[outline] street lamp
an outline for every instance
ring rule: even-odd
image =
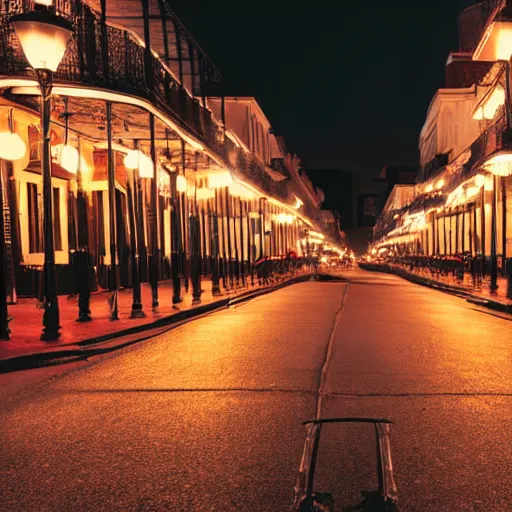
[[[30,65],[35,71],[41,92],[42,135],[41,133],[42,153],[43,201],[44,205],[43,216],[44,246],[44,289],[45,299],[43,321],[44,326],[41,339],[48,341],[60,338],[59,313],[56,286],[55,255],[53,232],[52,205],[52,191],[50,137],[49,131],[51,110],[51,95],[53,74],[57,69],[64,55],[73,30],[72,24],[48,9],[43,9],[39,5],[40,10],[14,15],[10,20],[14,27],[24,53]]]

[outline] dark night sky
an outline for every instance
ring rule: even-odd
[[[474,0],[341,0],[328,2],[330,6],[323,7],[324,2],[304,2],[285,0],[250,2],[214,0],[172,0],[174,9],[223,75],[228,95],[255,95],[277,133],[284,135],[290,148],[298,154],[307,169],[339,169],[373,176],[385,165],[416,165],[418,135],[425,119],[426,111],[436,89],[443,86],[444,67],[449,51],[457,49],[457,16],[461,9],[472,4]],[[332,172],[332,186],[336,188],[336,174]]]

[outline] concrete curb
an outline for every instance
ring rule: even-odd
[[[312,273],[291,278],[272,286],[255,290],[250,290],[234,297],[225,297],[214,302],[183,311],[178,312],[150,323],[135,326],[96,337],[83,340],[75,344],[62,345],[54,350],[20,355],[0,360],[0,374],[65,363],[111,352],[148,339],[182,325],[188,322],[205,316],[213,312],[248,301],[257,297],[265,295],[291,285],[312,280]],[[133,339],[125,339],[145,332],[142,337],[138,336]]]
[[[490,299],[483,298],[475,295],[462,288],[442,283],[415,275],[403,270],[393,268],[385,264],[373,264],[359,263],[360,268],[364,270],[387,273],[396,275],[411,282],[457,296],[465,299],[470,303],[484,307],[503,313],[512,314],[512,306]]]

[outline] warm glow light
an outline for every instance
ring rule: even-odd
[[[322,234],[312,230],[311,231],[310,229],[309,234],[311,237],[315,237],[321,239],[321,240],[325,239],[325,236]]]
[[[504,88],[499,84],[486,99],[485,101],[478,109],[474,114],[473,119],[477,120],[486,119],[492,119],[494,118],[499,107],[505,104],[505,92]]]
[[[302,202],[299,198],[295,197],[295,203],[293,207],[297,210],[303,205],[303,200]]]
[[[187,192],[187,181],[185,177],[181,175],[178,175],[177,178],[176,183],[176,187],[178,192],[181,193]]]
[[[485,176],[481,174],[479,174],[475,176],[475,184],[477,187],[481,187],[484,186],[485,182]]]
[[[227,187],[231,185],[233,181],[230,171],[223,171],[221,172],[213,172],[208,174],[208,182],[210,188],[218,188]]]
[[[150,157],[146,155],[139,150],[131,150],[126,154],[124,161],[124,166],[128,169],[139,169],[140,177],[143,178],[154,178],[154,165]]]
[[[505,25],[504,24],[499,27],[499,31],[496,40],[496,45],[495,50],[496,60],[509,60],[512,54],[512,29],[509,25]]]
[[[428,193],[432,192],[434,187],[433,188],[433,184],[430,184],[426,186],[425,191],[427,193]]]
[[[14,27],[24,53],[31,67],[35,69],[45,69],[55,72],[60,64],[66,50],[68,42],[72,32],[72,26],[67,20],[50,12],[30,12],[22,14],[16,15],[10,19]]]
[[[199,200],[205,200],[212,199],[215,197],[215,193],[213,190],[206,188],[198,188],[196,191],[196,199]]]
[[[229,185],[229,191],[232,196],[239,197],[243,200],[251,200],[255,198],[255,194],[242,184],[238,182],[234,182]]]
[[[471,186],[466,189],[466,198],[469,199],[475,196],[480,192],[480,188],[476,186]]]
[[[6,160],[11,161],[15,161],[20,159],[24,157],[26,153],[26,147],[25,143],[21,137],[17,133],[7,132],[0,132],[0,158]]]
[[[73,174],[77,173],[79,162],[79,158],[78,150],[74,147],[68,144],[64,145],[61,145],[59,149],[58,161],[57,162],[62,168]]]
[[[496,155],[495,155],[482,166],[483,169],[488,171],[494,175],[507,177],[512,175],[512,153],[501,153]]]
[[[436,185],[436,189],[439,190],[443,188],[444,184],[445,184],[444,179],[440,179],[437,183]]]

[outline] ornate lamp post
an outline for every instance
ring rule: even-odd
[[[41,339],[46,341],[55,340],[60,337],[59,314],[56,286],[55,257],[53,230],[52,205],[52,191],[50,137],[49,128],[50,124],[52,77],[63,57],[73,30],[71,23],[48,9],[39,6],[39,10],[13,16],[10,20],[14,27],[25,55],[30,65],[35,71],[39,84],[41,92],[42,140],[42,166],[44,211],[43,220],[44,242],[44,293],[45,297],[43,321],[44,326]]]

